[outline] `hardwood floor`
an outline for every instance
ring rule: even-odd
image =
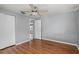
[[[24,43],[20,45],[14,46],[4,49],[0,50],[0,53],[3,54],[78,54],[78,49],[74,46],[60,43],[48,41],[46,40],[35,40],[37,39],[33,40],[30,42]]]

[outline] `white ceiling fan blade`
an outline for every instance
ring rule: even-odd
[[[31,8],[32,10],[34,7],[34,5],[33,4],[29,4],[29,5]]]
[[[48,15],[48,10],[40,10],[37,12],[41,15]]]
[[[38,7],[34,6],[33,4],[30,4],[28,5],[32,8],[30,9],[34,11],[38,10]]]
[[[30,7],[33,7],[33,4],[29,4]]]
[[[37,10],[40,12],[48,12],[48,10]]]
[[[31,12],[29,11],[19,11],[23,14],[25,14]]]
[[[39,12],[39,14],[44,16],[49,14],[47,13],[49,12]]]
[[[75,11],[79,10],[79,8],[74,8],[70,11]]]

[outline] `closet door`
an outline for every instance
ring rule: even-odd
[[[13,16],[8,15],[4,14],[1,14],[0,12],[0,49],[2,49],[15,44],[15,17]]]
[[[34,27],[34,38],[37,39],[41,39],[41,20],[35,20]]]

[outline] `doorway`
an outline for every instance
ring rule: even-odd
[[[41,49],[41,43],[42,45],[41,41],[42,37],[41,36],[41,19],[30,19],[30,40],[29,44],[30,42],[30,47],[39,49],[40,47]]]

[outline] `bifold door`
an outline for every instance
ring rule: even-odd
[[[2,49],[15,44],[15,16],[8,15],[0,13],[0,49]]]

